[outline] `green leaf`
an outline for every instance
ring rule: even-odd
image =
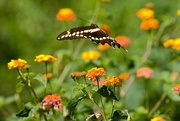
[[[27,105],[24,109],[17,114],[15,115],[18,117],[28,117],[29,115],[30,110],[31,112],[31,107],[30,109]]]
[[[98,91],[98,93],[107,98],[116,100],[117,102],[118,100],[115,95],[111,89],[104,85],[104,86],[101,87]]]
[[[47,82],[45,78],[44,78],[42,74],[38,74],[33,78],[38,81],[42,84],[45,89],[47,85]]]
[[[127,119],[128,115],[127,117],[127,114],[123,113],[121,110],[117,110],[113,113],[112,120],[113,121],[120,121],[120,119]]]
[[[16,86],[16,92],[18,93],[22,92],[23,88],[24,88],[25,84],[20,81]]]
[[[75,98],[70,100],[68,104],[68,109],[70,117],[73,118],[75,113],[76,107],[78,104],[84,97],[78,97],[80,98]]]

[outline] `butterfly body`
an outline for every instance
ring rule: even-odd
[[[75,40],[88,38],[92,41],[97,43],[98,45],[99,43],[103,45],[106,43],[113,47],[117,46],[119,49],[121,46],[120,44],[116,42],[116,40],[108,35],[105,31],[101,29],[95,24],[91,24],[90,26],[85,26],[73,28],[63,32],[62,33],[58,35],[57,40]]]

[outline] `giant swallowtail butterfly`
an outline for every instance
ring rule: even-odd
[[[103,45],[106,43],[113,47],[117,46],[119,48],[122,46],[118,43],[117,42],[114,38],[110,37],[105,31],[101,29],[95,24],[91,24],[90,26],[85,26],[74,28],[68,30],[63,32],[57,36],[57,40],[69,40],[67,39],[71,40],[75,40],[89,38],[92,42],[96,42],[98,45],[99,43]]]

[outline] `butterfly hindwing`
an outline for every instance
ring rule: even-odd
[[[98,45],[99,43],[103,45],[106,43],[113,47],[117,46],[119,48],[122,46],[118,43],[117,43],[115,39],[109,36],[106,32],[101,29],[95,24],[91,24],[91,26],[86,26],[74,28],[68,30],[63,32],[62,33],[58,35],[57,40],[75,40],[88,38],[92,41],[97,43]]]

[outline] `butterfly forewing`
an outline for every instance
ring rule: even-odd
[[[65,31],[58,35],[57,40],[75,40],[88,38],[92,41],[97,43],[97,44],[101,43],[103,45],[106,43],[113,47],[117,46],[119,49],[121,46],[120,44],[116,42],[116,40],[111,37],[109,37],[109,36],[106,32],[101,29],[95,24],[91,24],[91,26],[85,26],[81,27],[73,28],[69,30]]]
[[[65,31],[58,35],[57,40],[65,40],[70,39],[68,40],[75,39],[81,39],[88,38],[89,34],[90,34],[90,30],[94,29],[96,27],[92,26],[82,26],[84,27],[79,27],[70,29],[66,31]]]

